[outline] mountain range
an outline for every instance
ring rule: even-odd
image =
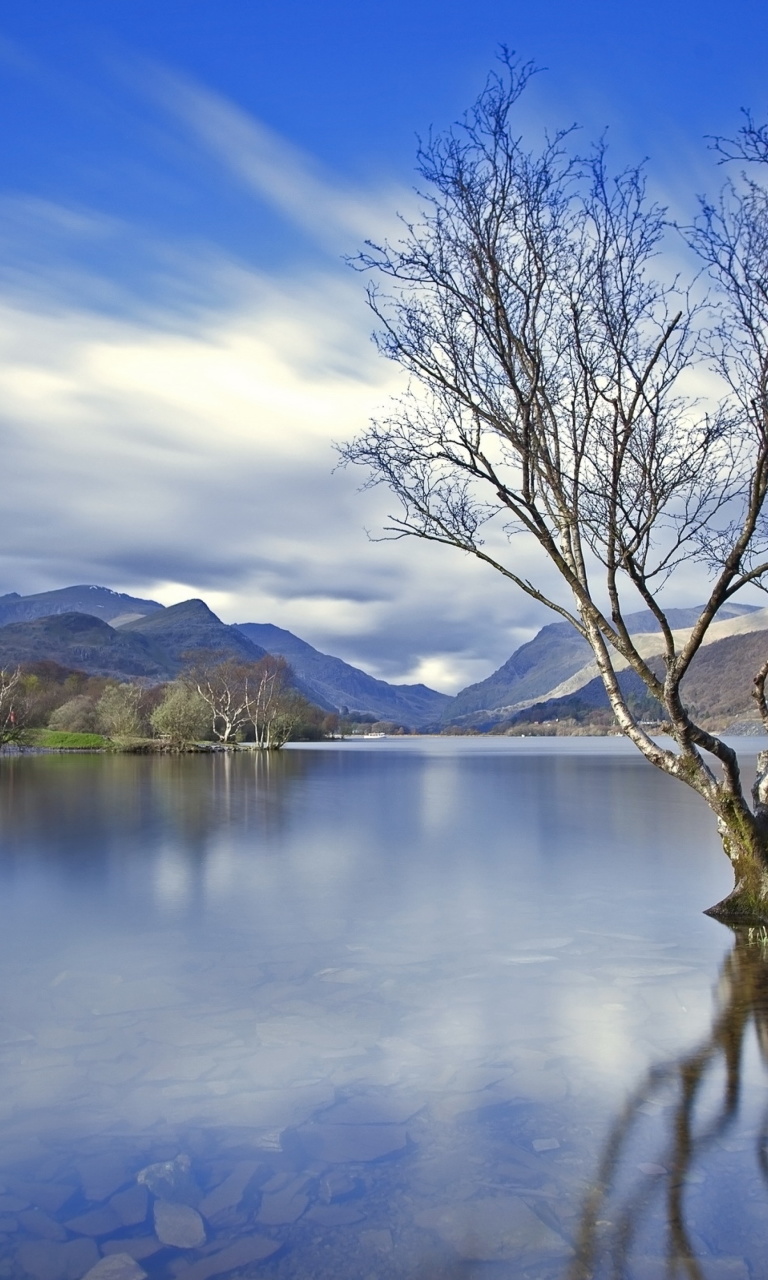
[[[319,650],[287,630],[265,623],[224,624],[201,599],[169,606],[95,586],[82,585],[26,596],[14,592],[0,597],[0,667],[48,660],[93,674],[156,683],[175,678],[192,651],[207,650],[254,662],[268,653],[284,656],[293,667],[295,687],[320,708],[388,720],[418,729],[447,727],[484,729],[533,720],[577,717],[608,705],[589,646],[568,623],[548,624],[486,679],[451,697],[422,685],[390,684]],[[731,604],[722,611],[684,681],[684,696],[706,721],[753,716],[751,686],[754,673],[768,657],[768,609]],[[661,637],[655,617],[645,610],[626,620],[638,648],[660,675],[663,669]],[[699,609],[671,609],[667,616],[681,641],[699,614]],[[628,695],[643,698],[645,690],[633,672],[625,668],[618,676]]]
[[[225,625],[202,600],[190,600],[169,607],[97,586],[78,586],[27,596],[11,593],[0,597],[0,667],[47,660],[92,674],[157,682],[173,679],[184,666],[188,652],[206,650],[253,662],[269,653],[285,656],[294,670],[294,684],[308,699],[325,710],[365,715],[414,727],[438,723],[444,706],[451,698],[424,685],[396,685],[381,681],[333,656],[323,654],[288,631],[266,624]]]

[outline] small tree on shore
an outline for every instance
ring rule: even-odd
[[[387,484],[402,504],[387,530],[392,537],[410,535],[455,547],[497,570],[512,584],[571,623],[589,643],[617,724],[650,763],[694,789],[711,807],[734,872],[734,891],[710,912],[728,921],[768,920],[768,752],[760,757],[752,808],[743,789],[736,752],[699,722],[681,694],[682,682],[720,610],[747,584],[762,585],[768,572],[768,530],[764,517],[768,472],[768,192],[754,181],[729,186],[716,206],[704,205],[687,239],[709,274],[714,307],[696,310],[678,281],[660,276],[657,260],[668,225],[664,210],[648,199],[642,172],[632,169],[611,177],[602,145],[585,157],[573,148],[569,129],[528,150],[513,127],[513,111],[532,71],[507,59],[501,74],[492,76],[464,122],[419,150],[425,205],[419,221],[405,222],[397,244],[369,245],[358,265],[376,275],[368,297],[379,324],[378,348],[410,374],[411,388],[385,417],[340,451],[345,460],[367,466],[372,484]],[[697,560],[709,571],[709,593],[697,623],[683,637],[673,632],[660,591],[680,567]],[[675,743],[674,751],[652,740],[622,691],[618,673],[628,666],[662,707]],[[665,669],[658,675],[632,638],[625,617],[641,601],[657,624]],[[690,392],[691,373],[702,364],[720,380],[719,401],[704,409]],[[730,153],[746,160],[768,159],[768,133],[749,124]],[[537,577],[514,555],[520,537],[541,556]],[[766,725],[768,664],[757,676],[755,694]],[[495,526],[508,534],[507,551],[482,535]]]
[[[141,706],[144,692],[140,686],[128,683],[107,686],[96,704],[96,717],[99,728],[107,735],[117,737],[140,737],[145,729]]]
[[[255,665],[249,688],[248,713],[254,728],[257,747],[264,749],[280,749],[288,741],[308,710],[308,704],[291,686],[292,669],[284,657],[267,655]]]
[[[163,698],[150,717],[151,726],[158,737],[167,741],[171,747],[178,750],[203,738],[209,727],[209,707],[197,691],[180,680],[167,685]]]
[[[91,697],[84,694],[79,694],[69,699],[54,710],[48,719],[48,726],[51,730],[82,733],[92,733],[98,731],[101,724],[96,701]]]

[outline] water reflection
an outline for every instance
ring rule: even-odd
[[[768,1067],[768,931],[764,928],[736,929],[733,949],[723,964],[716,995],[716,1006],[710,1034],[690,1053],[652,1067],[620,1112],[606,1144],[594,1185],[586,1201],[570,1280],[589,1280],[598,1276],[624,1277],[657,1201],[664,1201],[667,1237],[662,1275],[706,1280],[709,1267],[701,1246],[701,1222],[692,1227],[690,1199],[699,1200],[694,1209],[702,1210],[702,1197],[690,1196],[706,1179],[706,1161],[713,1158],[713,1146],[738,1124],[743,1091],[743,1069],[749,1030],[754,1030],[755,1042],[763,1067]],[[768,1109],[766,1105],[751,1131],[755,1165],[768,1187]],[[644,1128],[654,1114],[660,1119],[654,1153]],[[709,1205],[721,1218],[724,1204]]]
[[[723,1032],[708,1033],[711,988],[727,935],[696,910],[721,894],[722,854],[696,801],[617,746],[579,743],[558,751],[470,740],[324,748],[213,758],[42,758],[4,761],[0,774],[0,1067],[0,1279],[81,1280],[85,1258],[131,1249],[153,1280],[243,1270],[274,1280],[459,1280],[564,1280],[578,1246],[584,1273],[631,1253],[630,1280],[647,1280],[636,1260],[664,1258],[666,1174],[638,1174],[637,1164],[675,1170],[685,1162],[675,1146],[682,1045],[707,1042],[690,1110],[690,1171],[680,1177],[677,1256],[739,1258],[727,1280],[745,1280],[744,1256],[759,1257],[767,1229],[747,1213],[746,1244],[735,1235],[744,1205],[763,1211],[741,1143],[763,1132],[748,1083],[730,1126],[721,1124],[731,1062]],[[180,1157],[190,1160],[206,1246],[160,1247],[152,1202],[136,1191],[142,1169]],[[759,979],[736,947],[716,1023],[741,1045],[741,1080],[757,1082],[763,1067],[747,1031],[755,1012],[728,1017],[742,997],[757,1009]],[[650,1074],[617,1127],[597,1192],[579,1214],[612,1116],[634,1079],[664,1054],[673,1065]]]

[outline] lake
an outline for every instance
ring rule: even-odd
[[[75,1280],[89,1273],[118,1280],[252,1276],[272,1280],[569,1280],[597,1277],[757,1280],[768,1256],[766,1079],[768,971],[761,937],[735,935],[701,914],[730,888],[730,873],[706,807],[687,789],[655,772],[621,739],[413,739],[300,745],[278,753],[173,757],[48,755],[0,759],[0,1058],[0,1277]],[[742,740],[746,768],[762,742]]]

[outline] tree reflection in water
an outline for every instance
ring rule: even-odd
[[[666,1198],[666,1277],[687,1280],[707,1280],[707,1263],[693,1243],[691,1228],[686,1219],[685,1195],[699,1158],[734,1124],[739,1110],[744,1051],[750,1024],[754,1026],[761,1059],[768,1068],[768,929],[764,928],[734,929],[735,943],[724,964],[716,993],[716,1006],[711,1033],[691,1054],[652,1067],[625,1105],[610,1132],[595,1181],[585,1201],[570,1280],[589,1280],[593,1277],[624,1278],[628,1260],[642,1226],[659,1199]],[[654,1165],[630,1166],[631,1146],[637,1140],[640,1118],[648,1114],[648,1104],[664,1101],[666,1122]],[[763,1178],[768,1185],[768,1106],[763,1113],[756,1137],[756,1160]],[[628,1168],[639,1168],[640,1176],[627,1186]]]

